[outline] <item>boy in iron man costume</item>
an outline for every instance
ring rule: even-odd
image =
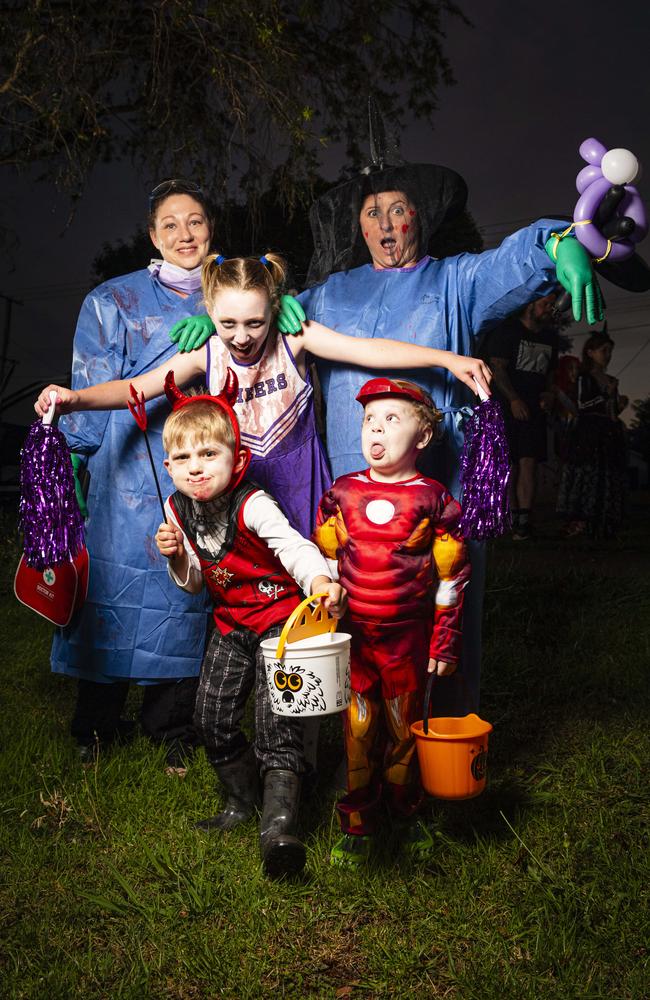
[[[419,717],[420,697],[427,671],[443,676],[454,673],[460,654],[463,590],[470,577],[470,565],[464,542],[458,531],[461,507],[441,484],[418,473],[415,460],[436,435],[441,416],[427,393],[412,382],[377,377],[364,384],[356,398],[363,405],[362,446],[369,469],[339,477],[321,500],[314,539],[328,559],[337,561],[340,583],[348,591],[349,613],[345,624],[351,635],[352,702],[345,714],[345,745],[347,760],[347,793],[338,804],[342,835],[332,850],[332,863],[357,866],[366,862],[377,826],[382,797],[397,820],[407,821],[404,841],[417,854],[433,846],[430,832],[415,818],[421,799],[411,723]]]

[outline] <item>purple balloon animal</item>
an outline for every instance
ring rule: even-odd
[[[648,230],[647,215],[638,191],[630,182],[636,178],[639,170],[638,161],[630,151],[623,149],[608,149],[595,138],[589,138],[581,144],[579,152],[588,165],[581,170],[576,179],[576,186],[580,196],[574,211],[575,235],[597,261],[605,259],[620,261],[630,256],[634,251],[635,245],[643,239]],[[613,217],[620,220],[629,219],[633,224],[633,229],[626,238],[617,238],[615,242],[607,238],[595,222],[599,206],[612,189],[612,185],[623,185],[624,192]]]

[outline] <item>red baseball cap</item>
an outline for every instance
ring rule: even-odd
[[[364,406],[373,399],[389,397],[404,398],[432,407],[431,401],[420,388],[413,384],[405,386],[385,377],[371,379],[364,384],[355,398]]]

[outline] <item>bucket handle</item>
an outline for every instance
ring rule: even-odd
[[[423,718],[423,731],[426,736],[428,733],[428,721],[429,709],[432,693],[433,685],[437,677],[437,672],[434,670],[429,674],[425,690],[422,720]]]
[[[423,731],[426,736],[428,733],[428,716],[433,687],[434,682],[438,679],[437,671],[433,671],[429,674],[425,690],[422,719],[423,721]],[[460,671],[458,677],[462,691],[467,695],[468,687],[466,679]]]
[[[313,602],[323,597],[329,597],[328,592],[320,592],[311,595],[303,600],[293,611],[285,623],[278,639],[278,644],[276,652],[276,659],[281,660],[283,655],[289,632],[299,617],[308,606]],[[336,631],[336,619],[332,618],[330,628],[321,630],[332,632]]]

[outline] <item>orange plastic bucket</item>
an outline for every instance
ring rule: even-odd
[[[436,675],[432,674],[427,685],[424,704],[423,720],[412,724],[411,731],[415,737],[422,786],[429,795],[444,799],[462,799],[475,797],[484,790],[486,782],[488,735],[493,729],[492,725],[473,713],[460,717],[441,717],[427,718],[432,684]]]

